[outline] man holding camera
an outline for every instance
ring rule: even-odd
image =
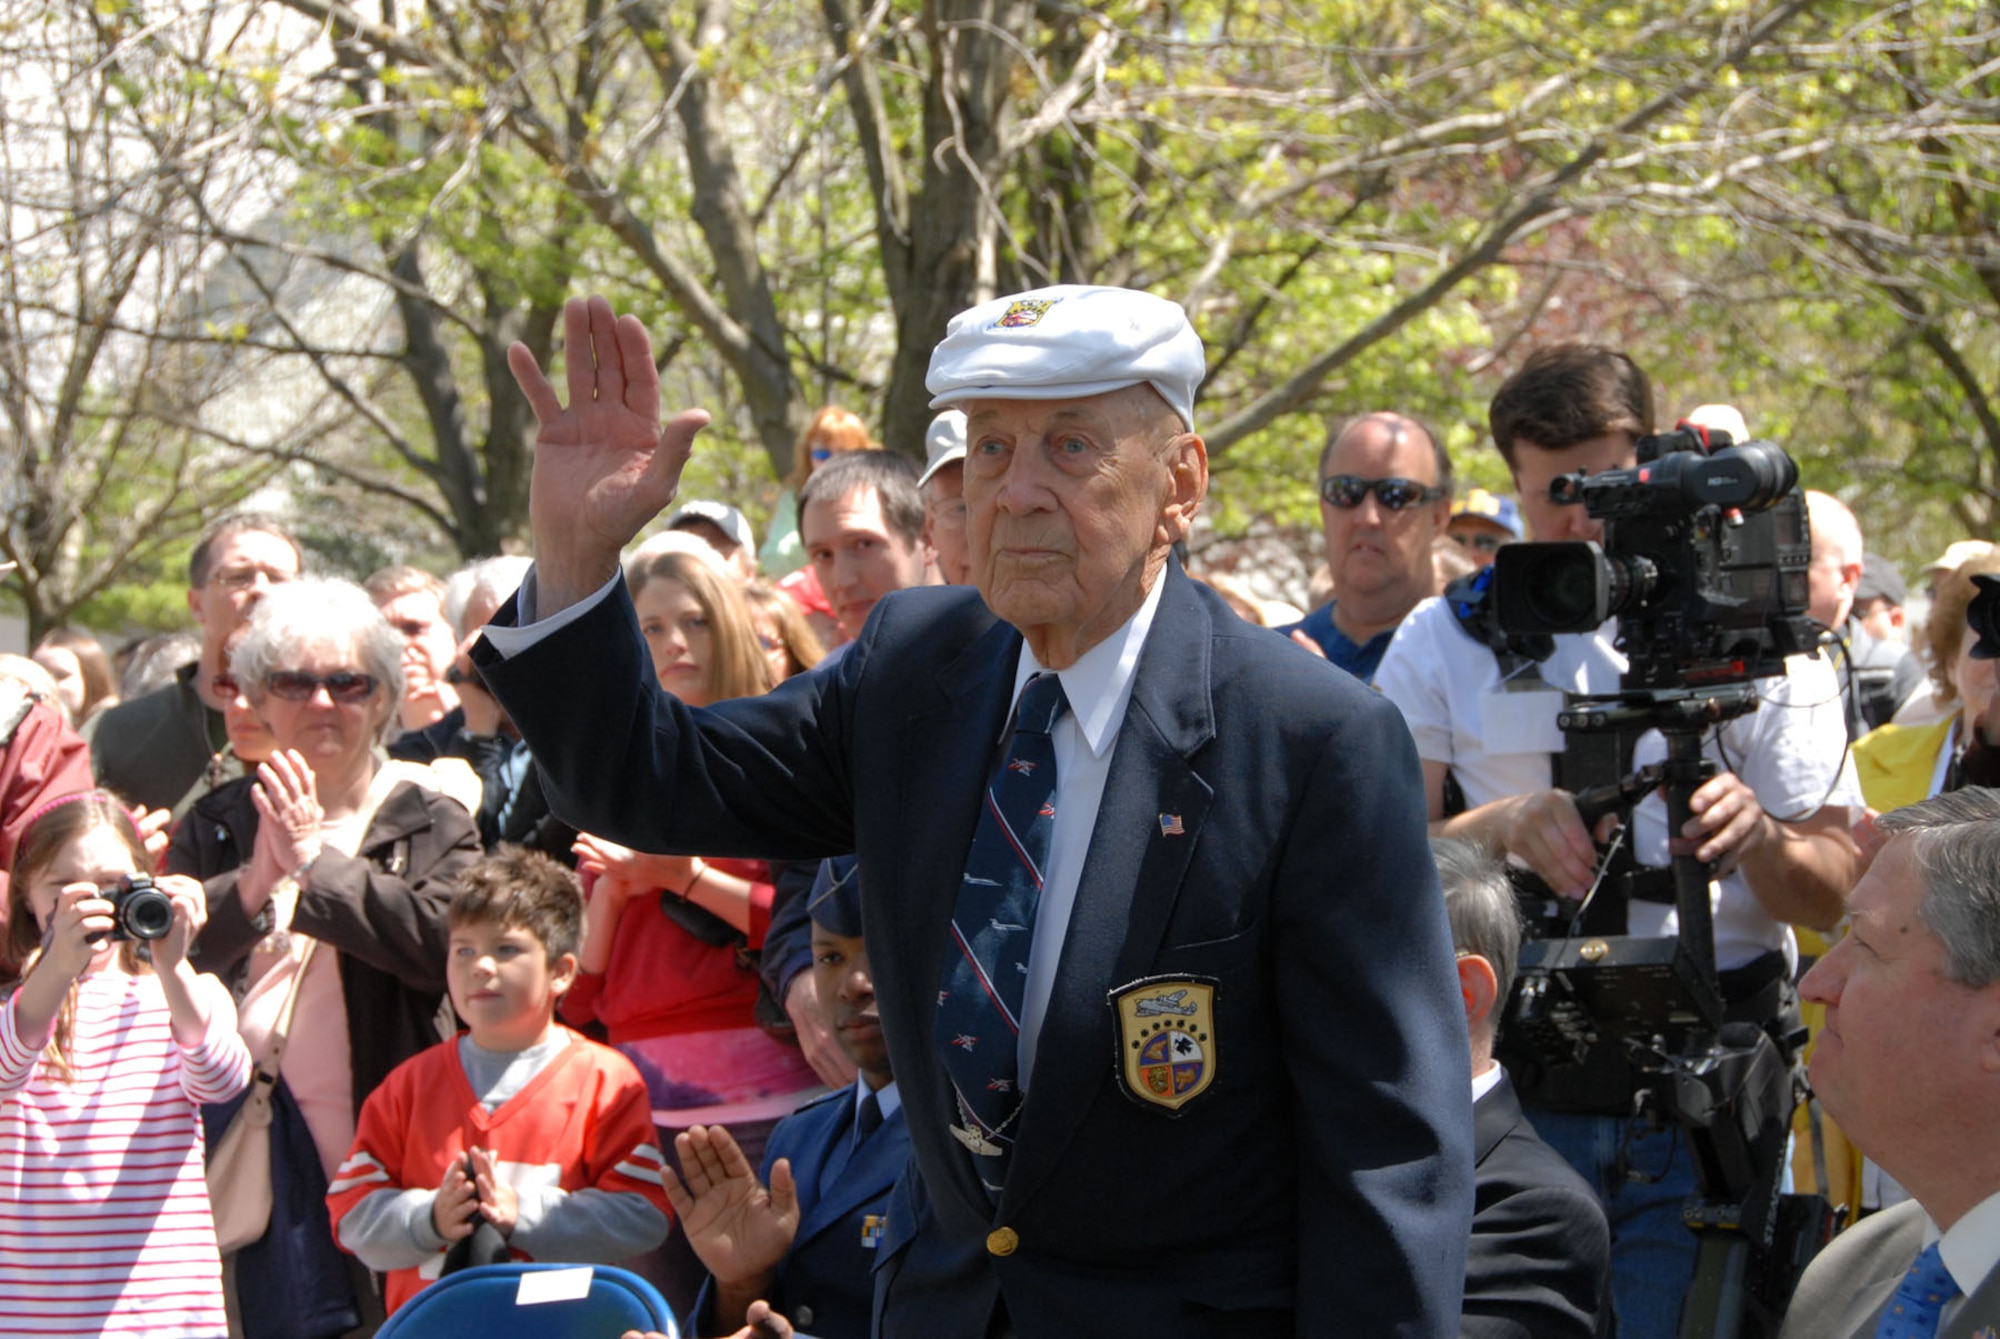
[[[1758,681],[1759,708],[1709,733],[1703,751],[1719,771],[1694,792],[1681,843],[1718,872],[1713,896],[1716,960],[1730,1017],[1769,1025],[1786,1005],[1797,953],[1789,922],[1827,928],[1839,920],[1856,861],[1846,832],[1849,804],[1859,811],[1860,795],[1844,759],[1845,725],[1829,668],[1823,662],[1792,659],[1786,676]],[[1565,693],[1616,693],[1626,665],[1609,624],[1593,633],[1556,636],[1553,654],[1538,662],[1474,639],[1449,597],[1422,603],[1403,624],[1377,672],[1376,686],[1405,712],[1422,760],[1432,831],[1500,848],[1565,899],[1581,899],[1597,881],[1598,848],[1569,791],[1555,784],[1565,740],[1555,721]],[[1682,1225],[1681,1205],[1694,1188],[1692,1157],[1677,1129],[1649,1129],[1633,1116],[1632,1087],[1612,1092],[1622,1073],[1617,1066],[1589,1082],[1522,1094],[1536,1128],[1604,1198],[1612,1225],[1614,1302],[1620,1336],[1672,1335],[1693,1266],[1696,1238]],[[1582,507],[1552,501],[1550,486],[1559,476],[1635,467],[1639,439],[1653,432],[1651,384],[1624,354],[1601,346],[1567,343],[1539,350],[1502,386],[1489,411],[1492,435],[1510,468],[1532,540],[1599,541],[1604,527]],[[1670,936],[1679,931],[1670,879],[1641,883],[1627,914],[1630,934]],[[1634,809],[1631,838],[1640,864],[1663,867],[1670,857],[1665,805],[1656,793]],[[1639,741],[1632,765],[1658,760],[1664,749],[1656,732]]]

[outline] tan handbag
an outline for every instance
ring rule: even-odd
[[[261,1238],[267,1230],[273,1204],[270,1128],[272,1119],[272,1097],[298,996],[317,943],[307,940],[270,1040],[269,1052],[253,1073],[249,1092],[208,1160],[205,1175],[219,1252],[226,1256]]]

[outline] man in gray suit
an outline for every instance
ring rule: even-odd
[[[1826,1021],[1811,1062],[1811,1080],[1825,1107],[1858,1146],[1910,1191],[1915,1199],[1869,1217],[1839,1237],[1809,1266],[1786,1318],[1781,1339],[1846,1339],[1850,1336],[1969,1339],[2000,1333],[2000,1232],[2000,1139],[1995,1139],[1995,1113],[2000,1110],[2000,791],[1967,788],[1886,814],[1876,822],[1887,839],[1850,898],[1850,932],[1803,979],[1801,995],[1826,1005]]]

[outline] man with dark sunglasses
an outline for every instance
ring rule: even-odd
[[[1436,434],[1418,420],[1399,414],[1378,411],[1350,419],[1335,430],[1319,458],[1318,485],[1327,561],[1334,583],[1334,598],[1283,632],[1321,651],[1329,661],[1366,682],[1371,681],[1397,627],[1419,601],[1435,593],[1432,549],[1450,517],[1451,462]]]

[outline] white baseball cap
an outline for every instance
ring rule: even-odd
[[[733,541],[744,548],[754,551],[756,546],[752,527],[742,512],[734,507],[720,502],[696,499],[685,503],[668,520],[666,530],[679,529],[685,521],[704,520],[716,525]]]
[[[965,459],[967,447],[967,418],[962,411],[952,409],[937,415],[927,430],[926,439],[926,466],[918,481],[918,487],[923,486],[945,464]]]

